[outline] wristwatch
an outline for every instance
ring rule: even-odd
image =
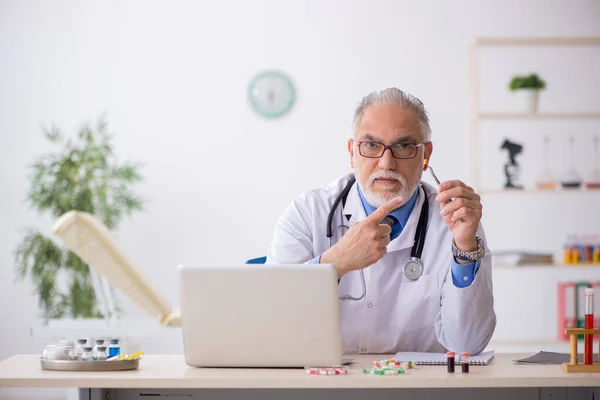
[[[452,252],[454,257],[461,260],[468,261],[475,261],[479,260],[484,257],[485,253],[485,249],[483,243],[483,241],[480,236],[476,236],[477,244],[477,249],[474,251],[466,252],[458,249],[454,240],[452,240]]]

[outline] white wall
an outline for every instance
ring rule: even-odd
[[[27,189],[28,162],[50,149],[41,134],[40,125],[56,124],[72,134],[80,123],[106,111],[120,157],[143,161],[145,181],[138,190],[149,201],[146,211],[124,221],[116,237],[173,304],[177,305],[176,265],[180,263],[235,263],[264,254],[270,243],[274,223],[289,201],[300,192],[327,183],[349,169],[345,143],[352,109],[361,96],[374,89],[397,86],[418,96],[429,109],[434,133],[434,165],[440,179],[469,179],[467,148],[468,122],[468,45],[476,36],[600,36],[600,3],[591,0],[569,1],[371,1],[179,1],[175,2],[123,1],[5,1],[0,1],[0,218],[0,360],[16,353],[38,352],[43,341],[30,338],[30,327],[39,325],[37,300],[29,283],[16,283],[12,253],[25,227],[34,226],[49,232],[52,220],[28,209],[24,202]],[[484,197],[484,221],[492,249],[558,250],[567,232],[598,232],[600,214],[594,207],[599,195],[544,197]],[[253,114],[245,101],[246,87],[253,74],[265,68],[280,68],[291,75],[297,88],[297,103],[289,115],[277,121],[266,121]],[[562,98],[551,81],[547,98]],[[498,303],[511,292],[496,293]],[[137,309],[128,307],[130,317],[139,316]],[[498,324],[522,323],[504,318]],[[600,132],[597,123],[585,132]],[[505,65],[506,59],[484,65]],[[531,207],[532,198],[539,200],[539,206]],[[505,85],[492,79],[488,84]],[[547,72],[556,77],[556,68]]]

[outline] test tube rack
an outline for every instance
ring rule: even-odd
[[[591,364],[580,364],[578,361],[578,335],[584,335],[588,334],[593,335],[600,335],[600,329],[592,329],[575,328],[571,329],[566,329],[564,333],[570,336],[570,363],[562,363],[563,370],[567,372],[600,372],[600,348],[599,353],[598,362]]]

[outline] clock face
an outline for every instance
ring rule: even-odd
[[[266,71],[259,74],[252,79],[248,88],[248,97],[251,105],[256,112],[265,117],[272,118],[282,116],[290,109],[293,104],[295,95],[293,86],[290,79],[283,73],[276,71]]]

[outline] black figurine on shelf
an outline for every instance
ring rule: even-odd
[[[520,165],[516,162],[515,157],[523,151],[523,146],[505,139],[501,147],[502,150],[506,149],[508,151],[509,159],[504,166],[504,173],[506,178],[506,182],[503,188],[512,189],[523,189],[523,186],[518,183],[520,171]]]

